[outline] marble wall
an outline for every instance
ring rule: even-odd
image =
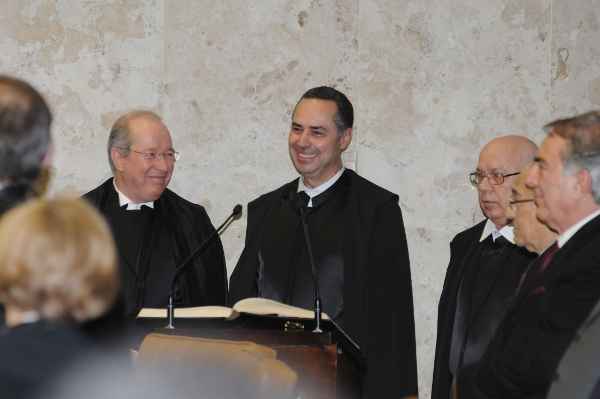
[[[110,174],[104,149],[108,131],[116,116],[133,107],[152,108],[163,116],[182,155],[171,188],[191,200],[203,204],[216,224],[226,216],[236,202],[244,203],[296,176],[287,156],[286,142],[291,110],[299,95],[310,86],[332,84],[347,93],[356,107],[355,141],[345,156],[346,163],[375,182],[399,194],[409,238],[416,318],[421,397],[429,397],[435,339],[436,308],[449,256],[448,243],[454,234],[482,218],[465,176],[475,165],[480,146],[500,133],[524,133],[539,141],[543,124],[555,118],[600,107],[599,0],[455,0],[451,2],[435,0],[84,0],[4,0],[0,18],[0,71],[29,79],[48,97],[57,118],[53,130],[56,146],[54,191],[85,192]],[[230,273],[243,247],[244,222],[237,222],[223,236]]]

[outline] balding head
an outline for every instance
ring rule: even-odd
[[[509,204],[511,192],[511,185],[521,169],[533,160],[538,147],[527,137],[516,135],[506,135],[492,140],[483,147],[480,154],[476,172],[479,176],[480,183],[477,185],[479,198],[479,203],[483,213],[488,218],[499,228],[505,226],[508,222],[506,211]],[[494,174],[496,178],[488,178]]]
[[[0,76],[0,183],[4,185],[19,184],[31,185],[38,176],[44,159],[48,151],[50,140],[51,113],[45,101],[37,91],[24,81],[5,76]]]
[[[537,145],[527,137],[518,135],[506,135],[494,139],[487,143],[482,149],[480,153],[480,157],[488,157],[493,158],[505,166],[513,168],[518,171],[522,169],[533,160],[537,150]]]

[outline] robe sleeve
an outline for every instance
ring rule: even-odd
[[[365,383],[365,391],[369,398],[388,397],[402,397],[418,394],[416,355],[415,329],[410,266],[406,237],[401,212],[395,196],[379,207],[375,215],[374,228],[369,244],[368,299],[368,318],[369,328],[367,352],[367,373]]]
[[[226,264],[224,255],[224,251],[220,237],[216,237],[214,241],[209,248],[209,252],[206,257],[206,283],[204,289],[205,291],[206,305],[225,305],[227,298],[227,277]],[[204,227],[206,231],[204,239],[214,232],[215,229],[209,217],[204,208],[200,208],[200,211],[198,215],[199,221]]]
[[[265,206],[261,206],[260,200],[248,203],[247,212],[247,223],[244,249],[232,274],[230,280],[230,288],[228,302],[231,307],[239,300],[250,297],[256,297],[258,294],[257,277],[259,263],[258,258],[258,249],[260,240],[259,233],[260,216],[264,213]]]

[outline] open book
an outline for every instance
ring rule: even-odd
[[[310,319],[314,318],[314,311],[288,305],[272,300],[264,298],[246,298],[235,303],[232,308],[221,306],[208,306],[181,308],[174,308],[174,318],[223,318],[232,320],[238,317],[241,313],[245,313],[257,315],[268,315],[280,317],[284,317]],[[143,308],[138,314],[137,318],[166,318],[166,308]],[[322,312],[322,320],[329,320],[328,315]]]

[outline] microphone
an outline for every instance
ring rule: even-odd
[[[176,267],[174,276],[171,282],[167,310],[168,325],[164,328],[174,329],[173,321],[174,317],[174,309],[173,300],[175,284],[182,273],[190,263],[193,258],[204,252],[208,245],[210,243],[226,229],[227,229],[232,222],[239,219],[242,214],[242,205],[238,204],[234,207],[232,212],[222,224],[214,231],[186,258]]]
[[[321,315],[322,311],[320,294],[318,280],[318,273],[315,262],[306,218],[307,214],[306,211],[307,205],[301,195],[299,193],[295,195],[295,204],[296,208],[299,212],[303,228],[304,237],[311,266],[311,271],[314,288],[314,311],[315,327],[313,331],[314,333],[318,333],[322,332],[321,325]]]

